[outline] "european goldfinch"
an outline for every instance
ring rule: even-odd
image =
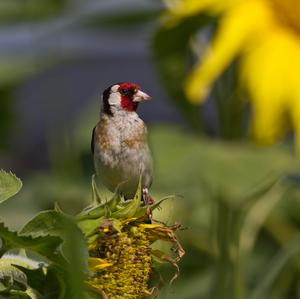
[[[145,124],[136,111],[140,102],[149,101],[151,97],[142,91],[139,86],[133,83],[124,82],[115,84],[105,89],[102,95],[102,108],[100,114],[100,120],[93,130],[91,145],[94,159],[95,170],[104,184],[109,190],[114,191],[118,188],[118,191],[127,199],[133,198],[137,188],[140,176],[142,177],[143,197],[146,204],[152,203],[153,201],[148,192],[148,188],[151,187],[153,170],[151,153],[147,141],[147,129]]]

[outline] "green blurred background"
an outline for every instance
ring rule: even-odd
[[[113,82],[130,81],[139,83],[145,91],[153,96],[153,101],[141,106],[139,113],[149,126],[150,142],[155,162],[155,177],[151,191],[156,199],[172,194],[178,195],[178,199],[167,202],[154,217],[168,223],[181,222],[185,228],[178,235],[187,253],[180,264],[182,274],[172,286],[166,285],[158,298],[194,299],[199,298],[260,298],[291,299],[300,298],[300,198],[299,159],[294,156],[289,139],[280,145],[264,148],[255,146],[248,137],[248,125],[249,107],[239,99],[235,61],[218,81],[208,101],[200,107],[194,106],[185,99],[182,84],[193,63],[190,37],[203,25],[205,29],[204,44],[217,21],[204,15],[192,17],[170,28],[161,27],[160,17],[165,8],[162,2],[152,0],[113,0],[108,1],[90,0],[1,0],[0,8],[0,168],[13,171],[23,180],[24,188],[14,199],[0,206],[1,217],[11,228],[18,228],[40,210],[52,208],[56,201],[67,212],[76,213],[89,203],[91,195],[90,180],[93,170],[90,148],[91,131],[99,116],[100,93]]]

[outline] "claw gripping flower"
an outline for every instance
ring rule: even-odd
[[[155,210],[163,200],[161,200],[149,207],[141,206],[142,189],[140,180],[139,187],[133,200],[122,203],[120,198],[116,192],[112,199],[106,203],[98,205],[85,211],[77,216],[78,224],[87,238],[89,246],[89,267],[90,273],[86,283],[87,287],[92,292],[105,299],[141,299],[152,294],[149,284],[150,277],[153,269],[152,258],[154,256],[159,259],[170,263],[178,269],[177,262],[182,256],[184,252],[177,239],[174,233],[178,226],[169,227],[160,223],[150,223],[149,210]],[[171,243],[175,250],[175,257],[156,249],[151,249],[151,244],[157,240],[164,240]]]

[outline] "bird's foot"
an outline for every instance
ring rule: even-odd
[[[148,189],[146,188],[144,188],[143,191],[143,198],[144,204],[145,206],[149,206],[153,204],[155,201],[151,196],[149,193]]]

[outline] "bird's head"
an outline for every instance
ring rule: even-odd
[[[102,97],[103,103],[103,112],[108,113],[106,114],[112,115],[112,108],[120,110],[124,110],[130,112],[136,111],[137,107],[140,102],[146,101],[151,99],[151,97],[142,91],[141,91],[139,86],[137,84],[126,82],[118,83],[111,86],[104,90]]]

